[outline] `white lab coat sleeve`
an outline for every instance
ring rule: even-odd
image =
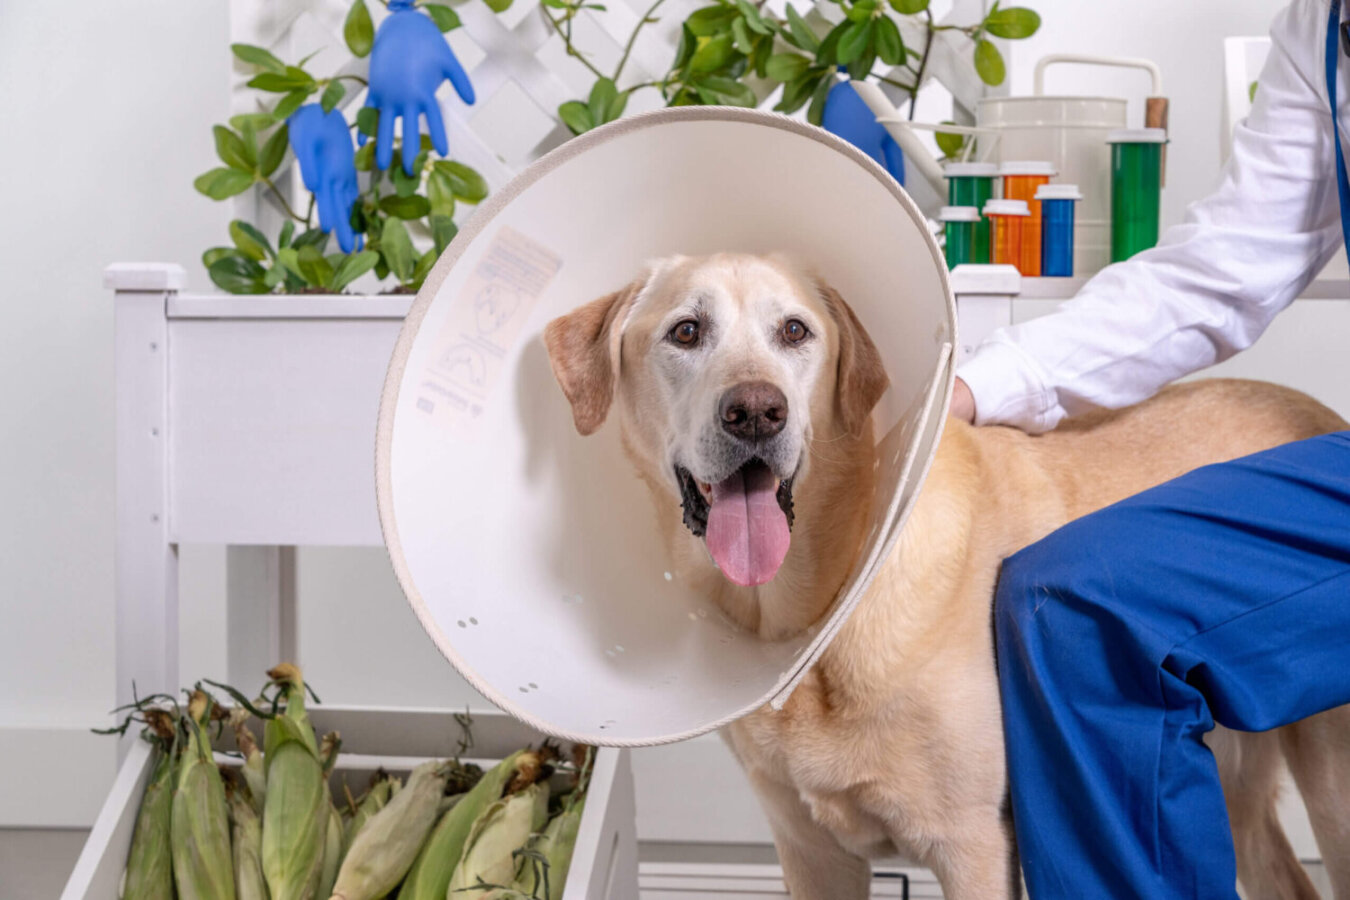
[[[1064,417],[1097,407],[1118,408],[1145,399],[1170,381],[1224,359],[1253,344],[1277,313],[1290,304],[1326,263],[1340,242],[1333,130],[1324,77],[1325,0],[1298,0],[1281,12],[1271,28],[1272,46],[1249,117],[1236,127],[1232,154],[1214,194],[1190,206],[1182,223],[1166,231],[1157,247],[1103,270],[1053,314],[993,333],[957,372],[974,394],[977,424],[1012,424],[1034,433],[1051,429]]]

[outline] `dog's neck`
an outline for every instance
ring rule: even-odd
[[[742,587],[729,582],[715,566],[701,538],[694,537],[682,526],[678,502],[665,481],[648,477],[676,570],[701,594],[712,600],[736,623],[766,640],[780,640],[802,633],[829,609],[853,566],[867,524],[873,492],[874,466],[873,432],[870,423],[857,435],[829,435],[811,440],[809,472],[794,492],[795,521],[789,552],[773,581],[756,587]]]

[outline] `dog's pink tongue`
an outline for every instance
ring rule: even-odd
[[[775,478],[766,466],[755,464],[713,486],[705,540],[706,545],[723,574],[734,583],[747,586],[766,583],[773,578],[783,562],[790,543],[790,531],[786,517],[777,501]]]

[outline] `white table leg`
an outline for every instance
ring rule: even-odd
[[[299,662],[296,611],[295,570],[295,548],[276,546],[229,546],[227,552],[227,681],[247,693],[262,683],[264,671],[282,661]]]

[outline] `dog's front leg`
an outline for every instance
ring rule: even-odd
[[[961,826],[949,831],[950,836],[935,840],[922,860],[938,877],[947,900],[1017,900],[1023,896],[1020,871],[1011,821],[996,808],[981,811],[971,810],[955,817]]]
[[[814,821],[807,806],[793,788],[771,780],[758,773],[747,772],[771,826],[776,848],[792,900],[867,900],[870,894],[871,871],[868,861],[845,850],[828,830]]]

